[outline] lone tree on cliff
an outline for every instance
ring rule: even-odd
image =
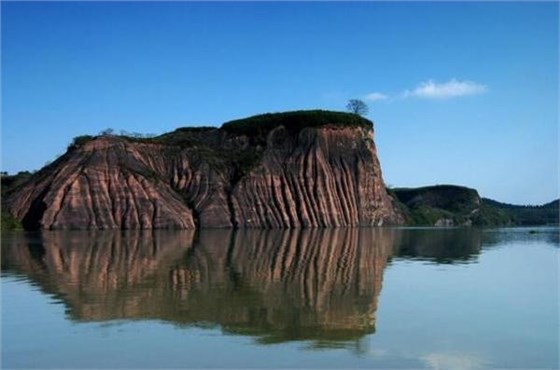
[[[349,112],[362,116],[368,115],[367,114],[369,110],[368,106],[361,100],[357,99],[350,99],[346,107]]]

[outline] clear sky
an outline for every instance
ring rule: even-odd
[[[2,169],[11,173],[38,169],[64,152],[73,136],[97,133],[106,128],[147,133],[162,133],[184,125],[219,125],[226,121],[260,113],[301,109],[344,110],[348,98],[363,98],[370,106],[369,118],[375,122],[375,138],[386,184],[396,187],[438,184],[458,184],[476,188],[482,196],[517,204],[547,203],[558,195],[558,3],[487,2],[459,3],[448,2],[272,3],[133,2],[19,3],[2,2]]]

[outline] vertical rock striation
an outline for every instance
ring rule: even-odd
[[[12,191],[4,201],[5,207],[29,229],[191,229],[196,227],[285,228],[372,226],[402,222],[402,218],[396,210],[385,190],[373,140],[372,122],[350,114],[318,111],[305,111],[253,117],[244,121],[228,123],[221,128],[186,128],[152,139],[134,139],[125,137],[101,136],[83,144],[72,146],[65,155],[33,176],[27,183]]]
[[[307,128],[292,136],[282,125],[268,133],[266,150],[261,163],[235,186],[232,196],[236,225],[242,227],[260,227],[279,228],[304,227],[378,226],[389,221],[394,221],[396,217],[382,180],[380,167],[373,142],[372,129],[358,128]]]

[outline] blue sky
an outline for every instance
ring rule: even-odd
[[[481,195],[502,201],[521,204],[544,203],[558,196],[558,2],[396,3],[378,2],[342,3],[212,3],[190,2],[148,3],[142,2],[2,3],[2,169],[9,172],[38,169],[64,152],[73,136],[97,133],[105,128],[159,134],[184,125],[218,125],[229,120],[260,113],[300,109],[321,109],[344,110],[348,98],[361,98],[368,102],[384,178],[391,186],[416,186],[452,183],[476,188]]]

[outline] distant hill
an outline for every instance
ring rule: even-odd
[[[397,200],[408,225],[415,226],[523,226],[550,225],[559,225],[559,199],[543,205],[531,206],[512,205],[485,198],[481,198],[475,189],[452,185],[438,185],[417,188],[401,188],[389,189],[389,193]]]
[[[514,205],[500,202],[486,198],[482,198],[483,205],[487,213],[494,212],[494,214],[499,213],[509,218],[511,224],[517,226],[550,225],[559,225],[560,199],[541,205],[534,206],[530,205]]]
[[[469,226],[475,224],[474,220],[480,211],[481,205],[481,200],[476,190],[465,187],[452,185],[438,185],[416,188],[397,188],[389,190],[398,200],[401,204],[401,210],[405,216],[406,224],[416,226]]]

